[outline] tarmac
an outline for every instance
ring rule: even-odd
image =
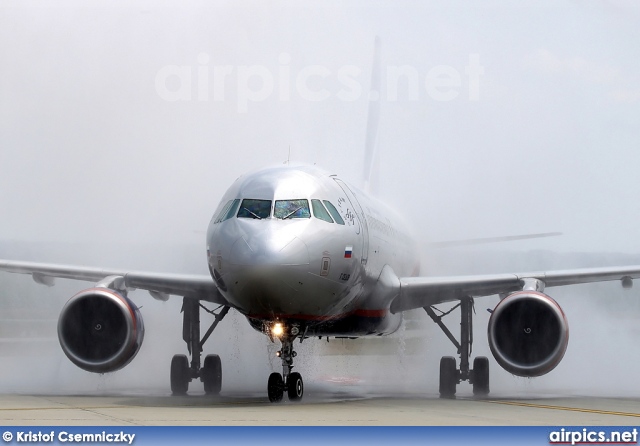
[[[551,425],[555,426],[624,425],[640,425],[640,398],[571,397],[551,396],[525,399],[495,396],[485,399],[462,397],[455,399],[440,399],[435,395],[373,396],[361,397],[356,395],[315,392],[305,396],[303,401],[296,403],[284,402],[277,404],[269,403],[265,395],[233,394],[214,397],[200,395],[176,397],[166,394],[150,395],[124,394],[86,395],[42,395],[8,394],[0,395],[0,425],[11,426],[46,425],[95,425],[142,426],[165,425],[222,425],[226,426],[249,425],[294,425],[298,426],[327,425],[335,426],[344,425],[366,426],[375,425],[397,426],[452,425]]]

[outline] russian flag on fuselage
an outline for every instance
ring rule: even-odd
[[[353,247],[351,246],[346,246],[345,249],[345,253],[344,258],[351,258],[352,256]]]

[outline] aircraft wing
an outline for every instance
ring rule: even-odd
[[[118,276],[123,278],[126,289],[140,289],[149,291],[154,298],[165,301],[171,295],[193,297],[224,305],[229,304],[219,292],[210,276],[129,271],[42,263],[18,261],[0,260],[0,271],[5,271],[13,273],[30,274],[36,283],[52,286],[55,278],[71,279],[94,282],[100,281],[110,276]]]
[[[476,297],[513,292],[522,289],[526,279],[536,279],[544,283],[545,287],[561,286],[586,283],[616,280],[628,280],[640,278],[640,265],[634,266],[597,268],[590,268],[544,272],[478,275],[472,276],[418,277],[412,277],[400,278],[400,291],[397,297],[392,301],[391,308],[392,313],[421,308],[440,303],[454,301],[466,296]]]

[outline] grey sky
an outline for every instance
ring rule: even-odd
[[[89,2],[26,3],[2,1],[0,5],[0,228],[2,238],[69,241],[172,241],[204,244],[203,232],[222,194],[235,178],[246,171],[286,161],[290,146],[292,162],[315,163],[356,183],[360,182],[374,36],[382,37],[383,86],[389,67],[412,66],[419,76],[418,98],[412,97],[405,83],[400,83],[397,101],[389,101],[383,88],[379,134],[381,197],[414,221],[420,238],[432,241],[563,230],[564,237],[515,245],[515,249],[539,248],[572,251],[640,251],[638,190],[640,93],[640,8],[632,2],[553,2],[514,7],[508,2],[485,2],[475,7],[466,2],[353,2],[349,3],[259,2],[167,2],[157,7],[154,2]],[[274,92],[264,100],[247,102],[245,112],[239,112],[241,67],[263,66],[274,76]],[[156,89],[157,74],[166,66],[191,67],[191,100],[165,101]],[[441,102],[429,96],[424,82],[430,70],[443,65],[459,71],[461,82],[456,99]],[[329,91],[329,99],[311,102],[296,92],[295,77],[308,66],[321,65],[330,75],[309,79],[309,88]],[[336,74],[345,66],[355,66],[361,73],[353,78],[362,88],[362,94],[347,101],[337,96],[343,85]],[[469,101],[467,67],[471,56],[476,54],[485,72],[480,76],[478,101]],[[232,66],[221,100],[213,100],[214,67]],[[198,100],[198,69],[207,68],[209,100]],[[290,72],[289,99],[280,98],[283,68]],[[170,90],[183,87],[175,76],[165,83]],[[261,80],[254,76],[248,87],[260,91]]]

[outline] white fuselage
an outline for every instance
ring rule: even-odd
[[[400,314],[394,315],[389,312],[390,300],[374,291],[384,266],[390,267],[398,277],[417,275],[419,271],[418,250],[397,215],[380,203],[337,178],[313,167],[295,167],[283,166],[263,170],[241,177],[228,189],[210,223],[207,235],[207,252],[210,271],[219,290],[230,304],[247,317],[255,329],[262,330],[264,325],[276,321],[299,324],[310,335],[360,336],[370,334],[386,334],[395,331],[401,322]]]

